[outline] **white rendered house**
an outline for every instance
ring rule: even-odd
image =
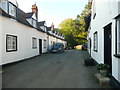
[[[89,0],[90,2],[88,3],[92,5],[91,10],[91,16],[90,14],[91,21],[88,28],[88,51],[91,56],[96,62],[101,63],[109,64],[110,66],[110,72],[109,70],[110,76],[111,76],[113,81],[115,82],[114,85],[119,86],[120,84],[120,0]]]
[[[38,9],[36,5],[32,5],[32,12],[26,13],[20,9],[14,4],[11,2],[7,0],[1,0],[0,3],[0,26],[3,28],[0,28],[0,54],[0,65],[2,65],[18,61],[22,60],[39,55],[40,54],[48,52],[49,48],[48,50],[49,42],[56,40],[57,37],[52,35],[52,33],[48,34],[47,28],[44,29],[39,26],[38,19]],[[59,39],[64,40],[63,38],[59,38]],[[48,27],[43,25],[42,27]],[[54,39],[52,39],[48,38],[50,37]]]

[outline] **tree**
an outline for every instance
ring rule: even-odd
[[[88,5],[86,5],[84,9],[80,15],[77,15],[75,20],[69,18],[65,20],[62,22],[61,23],[59,26],[59,29],[58,29],[60,33],[62,33],[65,37],[65,39],[67,40],[69,47],[70,45],[73,49],[74,47],[74,46],[85,43],[87,40],[86,41],[87,36],[86,38],[87,34],[87,32],[85,30],[85,26],[84,17],[90,12],[90,8],[89,10]]]

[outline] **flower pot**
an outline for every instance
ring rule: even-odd
[[[100,74],[105,77],[107,76],[107,70],[100,70]]]

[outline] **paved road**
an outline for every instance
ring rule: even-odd
[[[95,72],[94,68],[92,67],[85,67],[83,64],[83,60],[88,57],[88,56],[87,52],[83,51],[73,50],[68,50],[63,53],[55,54],[45,54],[41,56],[34,57],[34,58],[17,63],[10,65],[4,66],[3,69],[4,70],[3,77],[3,88],[100,88],[93,75]]]

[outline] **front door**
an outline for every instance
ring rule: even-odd
[[[111,44],[111,39],[112,41],[111,32],[111,26],[112,24],[111,23],[109,24],[108,25],[104,27],[104,63],[110,65],[109,74],[112,74],[112,57],[111,54],[112,56],[111,51],[111,47],[112,49]]]
[[[39,39],[39,54],[42,54],[42,39]]]

